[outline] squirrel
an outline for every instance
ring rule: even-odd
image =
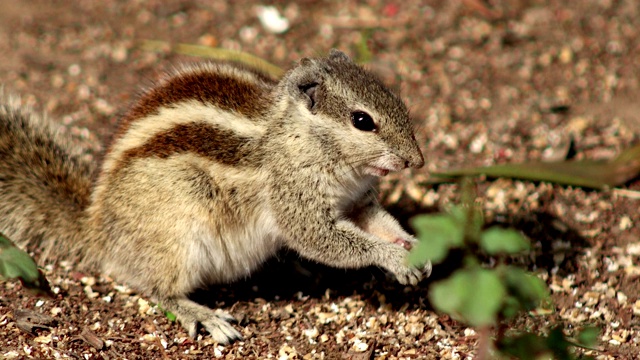
[[[392,273],[401,284],[415,284],[430,273],[430,263],[419,269],[406,263],[407,252],[416,241],[377,201],[374,187],[376,180],[394,170],[423,167],[424,159],[415,138],[407,109],[402,100],[373,75],[335,48],[325,58],[303,58],[277,82],[256,70],[238,64],[210,62],[183,66],[144,91],[123,116],[100,164],[87,159],[58,124],[19,105],[15,98],[0,99],[0,231],[23,247],[40,247],[43,256],[64,257],[103,272],[157,299],[165,310],[172,312],[193,339],[200,324],[220,345],[243,338],[230,322],[234,319],[230,314],[198,304],[187,297],[192,291],[210,284],[228,283],[247,276],[284,246],[313,261],[341,268],[378,266]]]

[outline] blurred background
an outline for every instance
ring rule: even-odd
[[[431,162],[431,168],[449,166],[451,162],[482,162],[484,156],[496,156],[495,142],[512,148],[500,157],[513,158],[535,157],[553,138],[535,133],[537,123],[553,130],[579,116],[570,130],[578,131],[595,123],[610,124],[615,118],[628,130],[637,131],[637,125],[640,57],[640,8],[635,1],[589,0],[574,1],[486,0],[426,1],[307,1],[291,2],[223,1],[87,1],[65,2],[20,0],[3,3],[0,18],[0,78],[6,91],[22,95],[26,101],[74,126],[87,127],[101,137],[110,132],[119,112],[123,111],[141,87],[151,82],[160,72],[182,61],[196,61],[200,59],[173,53],[167,45],[161,53],[140,49],[142,40],[224,47],[251,53],[286,69],[300,57],[321,55],[336,46],[368,66],[402,94],[423,132],[420,136],[424,146],[435,152],[449,151],[439,164]],[[499,126],[503,134],[522,122],[530,124],[523,130],[536,144],[509,143],[496,132],[487,136],[485,126]],[[479,133],[484,135],[469,153],[456,151],[470,145]],[[518,151],[522,146],[530,146],[534,154]],[[261,17],[267,6],[275,13]]]
[[[640,130],[640,7],[635,0],[595,0],[555,1],[527,0],[279,1],[155,0],[91,1],[3,0],[0,11],[0,81],[6,93],[20,94],[24,102],[64,123],[77,140],[97,152],[116,126],[117,120],[141,89],[177,63],[203,60],[176,51],[178,43],[217,47],[250,53],[285,69],[302,57],[322,56],[335,46],[372,70],[401,95],[410,108],[427,164],[423,169],[390,176],[382,183],[382,197],[399,212],[436,211],[454,197],[455,186],[424,187],[430,171],[456,167],[550,159],[571,149],[573,158],[611,159],[637,141]],[[569,260],[551,253],[546,275],[558,307],[567,311],[556,314],[555,320],[580,325],[586,320],[605,327],[602,339],[608,354],[637,355],[639,323],[633,312],[640,314],[638,275],[639,250],[631,247],[640,236],[637,200],[579,189],[508,180],[482,184],[488,198],[484,206],[489,218],[518,226],[549,249],[553,240],[562,241],[558,248],[576,251]],[[334,337],[344,324],[340,322],[317,326],[331,335],[327,344],[311,345],[300,329],[312,328],[317,316],[304,317],[297,331],[279,333],[279,323],[298,318],[299,311],[331,312],[333,300],[350,310],[362,308],[345,336],[369,327],[367,318],[385,316],[384,335],[366,335],[363,341],[376,349],[376,355],[447,358],[453,354],[471,355],[476,336],[448,319],[439,318],[422,303],[424,293],[396,288],[381,294],[359,277],[347,278],[337,300],[329,296],[273,298],[269,302],[249,295],[230,310],[247,314],[240,324],[255,331],[250,348],[254,356],[299,352],[351,353],[361,344],[349,340],[341,343]],[[236,346],[230,350],[206,350],[210,356],[225,353],[251,358]],[[184,335],[165,321],[162,328],[171,340]],[[167,348],[181,354],[191,345],[175,341]],[[30,302],[8,289],[5,296],[13,302]],[[86,301],[80,284],[68,290]],[[146,325],[128,323],[126,330],[134,333]],[[412,320],[425,332],[410,333]],[[575,307],[576,301],[591,307],[591,312]],[[385,305],[385,298],[395,297],[394,307]],[[628,184],[631,191],[640,189],[639,181]],[[69,270],[56,268],[55,277]],[[404,308],[405,295],[412,299]],[[135,308],[126,315],[136,317]],[[156,50],[147,48],[152,40]]]

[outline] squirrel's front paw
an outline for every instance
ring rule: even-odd
[[[395,276],[398,282],[404,285],[410,284],[411,285],[415,285],[424,278],[430,276],[431,272],[431,263],[429,262],[418,268],[412,266],[408,264],[407,259],[408,252],[403,243],[394,242],[393,246],[390,250],[390,254],[386,258],[388,262],[387,264],[383,266]]]

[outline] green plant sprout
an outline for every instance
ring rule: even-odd
[[[431,285],[429,299],[436,310],[448,314],[454,319],[479,329],[480,338],[477,359],[495,358],[491,355],[491,330],[502,322],[524,312],[531,311],[541,306],[550,306],[550,296],[546,283],[535,275],[515,266],[506,264],[507,257],[527,253],[530,249],[530,241],[517,230],[495,226],[484,230],[484,218],[480,203],[476,201],[475,185],[468,177],[462,180],[461,204],[452,206],[445,214],[421,215],[411,219],[411,224],[416,232],[419,242],[409,256],[408,261],[417,267],[428,260],[435,264],[442,262],[452,249],[463,252],[462,266],[448,277]],[[548,354],[559,359],[575,359],[570,350],[573,346],[592,346],[597,339],[598,330],[589,328],[580,334],[577,343],[565,339],[561,328],[554,328],[546,337],[527,333],[514,337],[505,336],[504,331],[498,331],[493,347],[502,355],[526,359],[535,359],[542,354]],[[482,253],[498,259],[495,268],[484,267],[479,257]]]

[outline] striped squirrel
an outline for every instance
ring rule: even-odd
[[[164,309],[173,312],[191,337],[195,337],[200,323],[217,342],[225,344],[242,337],[230,323],[232,315],[197,304],[187,297],[196,289],[213,283],[227,283],[247,276],[284,246],[311,260],[337,267],[354,268],[375,265],[390,271],[401,284],[415,284],[431,270],[428,263],[423,270],[408,266],[405,258],[414,240],[377,202],[373,186],[377,178],[408,167],[420,168],[425,163],[413,134],[407,110],[401,99],[386,88],[380,81],[338,50],[332,50],[326,58],[304,58],[277,82],[256,71],[238,65],[215,63],[184,66],[145,91],[122,118],[100,165],[86,159],[55,124],[6,98],[0,104],[0,231],[22,246],[40,247],[45,254],[79,261],[82,266],[98,269],[156,298]]]

